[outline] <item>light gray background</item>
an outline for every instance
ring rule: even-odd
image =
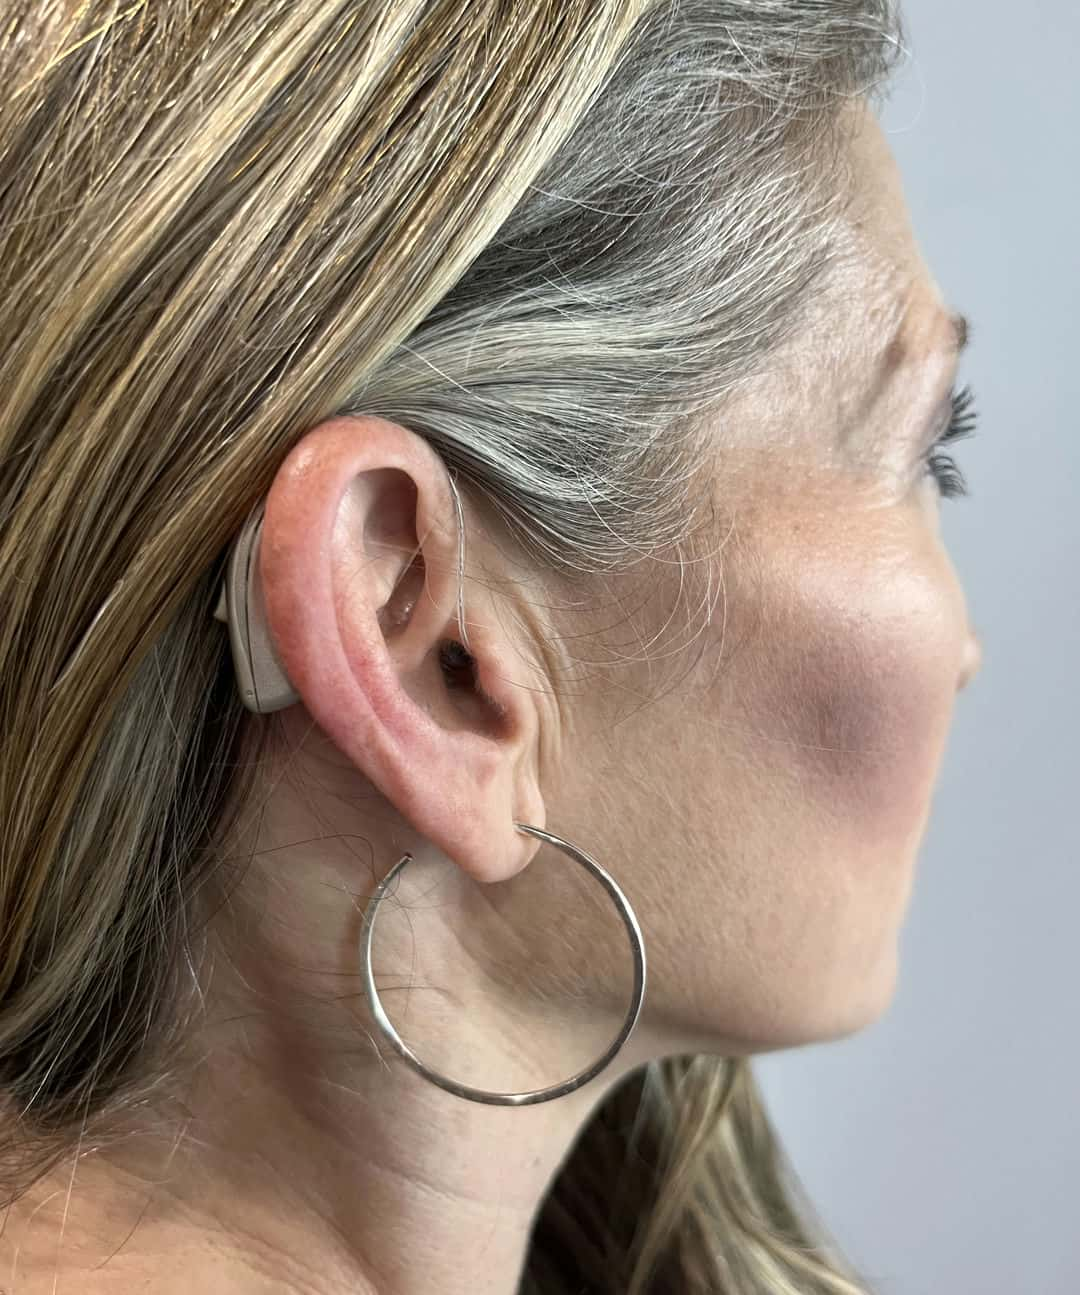
[[[1076,1004],[1080,973],[1080,687],[1080,439],[1077,435],[1080,277],[1077,249],[1080,9],[1072,0],[995,4],[982,0],[907,0],[910,58],[882,118],[902,171],[918,240],[949,303],[970,315],[974,340],[960,374],[974,386],[981,430],[956,450],[973,492],[969,499],[943,502],[944,532],[984,645],[983,671],[959,702],[901,943],[900,979],[892,1006],[880,1021],[848,1040],[761,1057],[755,1064],[783,1140],[829,1227],[884,1295],[1078,1295],[1080,1288],[1080,1053]]]

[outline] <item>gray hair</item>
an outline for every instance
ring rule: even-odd
[[[879,0],[686,0],[652,7],[596,101],[471,267],[428,317],[346,403],[345,412],[377,412],[421,431],[468,482],[485,495],[540,561],[580,573],[608,569],[679,543],[693,526],[699,419],[760,365],[769,350],[798,327],[800,304],[831,258],[834,223],[841,213],[843,153],[830,146],[841,100],[874,93],[897,46],[892,6]]]

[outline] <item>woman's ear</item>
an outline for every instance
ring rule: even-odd
[[[442,460],[422,437],[397,424],[371,415],[330,419],[310,431],[282,462],[266,499],[259,546],[258,574],[267,624],[276,652],[300,699],[321,730],[416,830],[479,882],[509,879],[528,863],[541,843],[513,826],[516,820],[544,827],[544,810],[539,787],[539,721],[534,676],[527,687],[525,657],[502,626],[518,618],[496,616],[487,582],[462,585],[458,501]]]

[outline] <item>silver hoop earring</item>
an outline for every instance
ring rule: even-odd
[[[375,918],[379,905],[397,876],[413,856],[405,853],[375,890],[366,908],[361,941],[362,969],[367,996],[375,1021],[396,1052],[423,1077],[446,1091],[470,1101],[495,1105],[522,1106],[551,1100],[567,1095],[591,1080],[613,1060],[633,1031],[640,1013],[646,982],[646,961],[644,943],[635,913],[624,893],[607,871],[592,857],[569,842],[537,827],[515,822],[515,828],[555,846],[582,865],[599,880],[616,905],[630,938],[632,948],[634,980],[629,1011],[611,1045],[598,1059],[566,1081],[538,1090],[514,1093],[489,1092],[459,1083],[428,1067],[404,1042],[387,1016],[376,988],[372,966],[372,944]]]

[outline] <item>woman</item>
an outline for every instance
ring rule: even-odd
[[[919,254],[873,103],[901,40],[886,0],[378,0],[241,0],[132,5],[9,2],[0,58],[4,336],[0,350],[1,1072],[6,1210],[0,1282],[13,1291],[418,1292],[866,1292],[799,1200],[753,1083],[751,1054],[849,1035],[882,1015],[897,981],[896,944],[956,693],[978,668],[963,595],[938,535],[939,497],[964,490],[945,442],[971,431],[970,394],[955,378],[964,333]]]

